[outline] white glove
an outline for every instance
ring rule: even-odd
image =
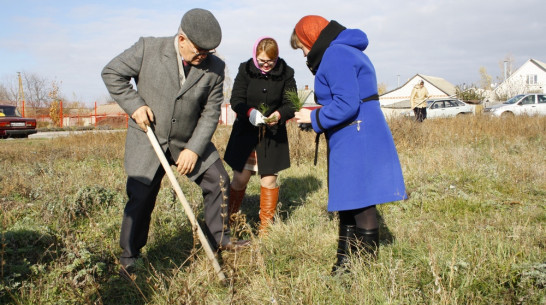
[[[261,124],[265,124],[264,117],[258,110],[254,109],[252,109],[252,111],[250,113],[249,120],[252,125],[257,126]]]

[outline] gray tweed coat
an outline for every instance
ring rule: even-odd
[[[141,106],[147,105],[152,109],[155,119],[153,128],[164,153],[168,149],[175,161],[185,147],[199,155],[195,170],[187,176],[194,180],[220,157],[211,139],[217,127],[223,99],[223,86],[225,62],[211,54],[199,66],[193,66],[182,88],[180,85],[174,37],[153,37],[141,38],[131,47],[120,54],[108,63],[102,71],[102,77],[110,94],[125,112],[130,115]],[[146,135],[134,121],[130,120],[126,138],[125,151],[125,169],[128,176],[147,184],[151,183],[160,163]],[[133,79],[137,85],[134,89],[130,82]]]

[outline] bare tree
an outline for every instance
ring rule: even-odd
[[[26,104],[31,107],[38,108],[48,107],[50,101],[49,92],[51,91],[49,87],[49,81],[45,78],[33,73],[22,73],[23,79],[23,85],[25,94]]]
[[[5,75],[3,78],[1,86],[2,86],[2,89],[0,89],[2,97],[3,100],[10,101],[13,106],[17,103],[18,84],[17,83],[18,80],[16,76],[11,76]]]
[[[66,103],[66,104],[67,105],[62,107],[69,108],[81,108],[79,109],[90,108],[84,103],[82,98],[77,95],[75,94],[77,93],[72,93],[72,96],[71,101]],[[62,100],[67,101],[67,99],[62,97],[61,98]]]
[[[59,89],[61,82],[55,81],[51,81],[46,78],[34,73],[21,72],[24,99],[26,107],[37,108],[45,108],[49,107],[53,99],[50,95],[54,88],[56,91],[56,97],[58,101],[65,100]],[[19,96],[19,78],[14,74],[13,76],[6,76],[2,84],[0,84],[0,100],[5,100],[9,101],[14,105],[23,100],[23,96]]]
[[[4,103],[8,101],[12,102],[10,98],[9,97],[9,92],[6,87],[2,84],[0,84],[0,101]]]

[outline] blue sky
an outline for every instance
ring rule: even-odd
[[[78,99],[88,104],[107,101],[108,94],[100,77],[101,68],[112,58],[137,41],[140,36],[174,36],[184,11],[197,6],[212,10],[223,28],[223,42],[217,50],[227,63],[229,78],[234,79],[239,63],[251,57],[251,48],[258,37],[265,35],[274,37],[279,43],[281,56],[296,70],[296,80],[300,88],[306,85],[313,87],[313,77],[306,67],[302,53],[291,49],[288,40],[295,23],[304,15],[315,14],[336,20],[349,28],[360,28],[368,34],[370,44],[366,52],[375,64],[379,82],[387,85],[389,91],[418,73],[445,78],[455,85],[476,83],[480,80],[479,70],[482,65],[493,78],[502,74],[500,66],[507,56],[513,57],[515,69],[530,58],[546,62],[546,20],[543,16],[545,5],[541,0],[501,0],[497,1],[445,0],[425,0],[417,2],[398,0],[385,1],[373,0],[369,1],[353,0],[321,2],[314,0],[282,0],[265,2],[253,1],[105,1],[22,1],[3,1],[0,22],[0,83],[9,86],[16,81],[17,72],[34,73],[61,84],[61,93],[70,100]]]

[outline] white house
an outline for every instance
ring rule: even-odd
[[[308,108],[315,108],[321,106],[315,103],[314,91],[311,88],[310,90],[307,84],[303,90],[299,90],[299,93],[298,93],[304,102],[303,107]]]
[[[546,93],[546,63],[533,59],[529,59],[519,68],[498,86],[494,90],[495,94],[502,100],[504,100],[518,94],[535,92],[540,93]]]
[[[411,78],[404,84],[400,87],[381,95],[380,98],[380,102],[381,106],[386,106],[400,102],[400,101],[409,100],[413,87],[422,80],[429,93],[431,98],[442,98],[452,96],[456,94],[456,87],[444,79],[443,78],[417,74]]]
[[[383,111],[386,116],[395,115],[399,114],[404,111],[407,111],[410,107],[410,103],[409,101],[412,90],[414,86],[424,80],[424,85],[427,89],[431,98],[444,98],[456,95],[456,87],[444,79],[439,77],[429,76],[417,74],[400,87],[381,95],[379,100]]]

